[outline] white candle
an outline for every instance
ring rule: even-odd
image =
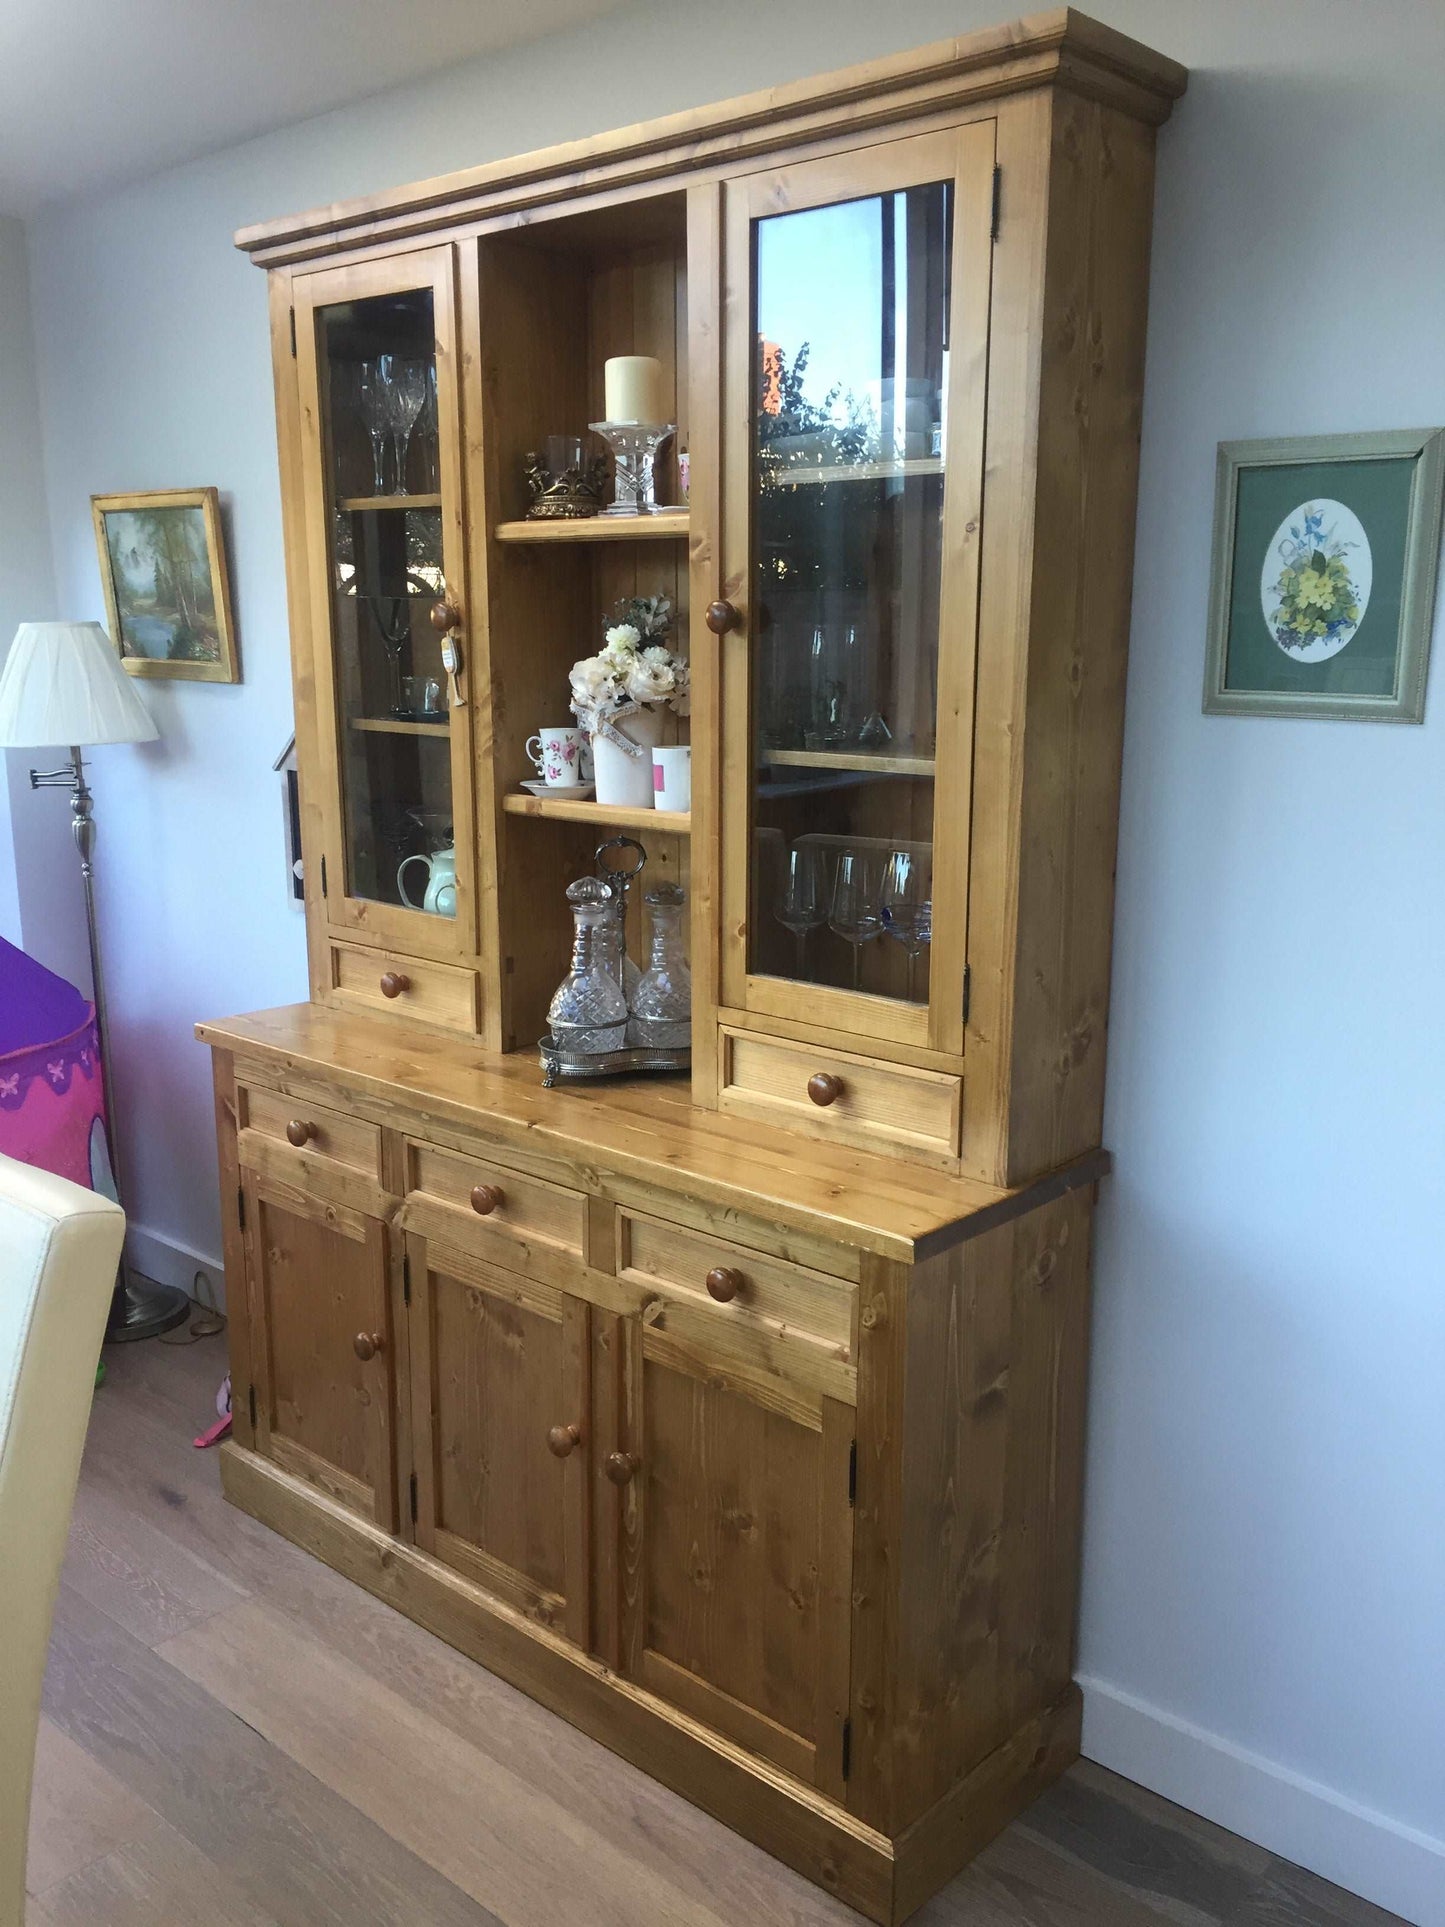
[[[627,423],[659,423],[664,422],[661,361],[653,357],[632,355],[609,358],[604,363],[604,417],[608,422]]]

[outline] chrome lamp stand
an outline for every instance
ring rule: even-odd
[[[86,783],[80,747],[71,746],[69,765],[51,772],[29,771],[31,788],[69,788],[72,835],[80,858],[101,1068],[111,1173],[119,1203],[125,1204],[115,1126],[115,1093],[110,1060],[108,1023],[94,895],[92,854],[95,837],[91,793]],[[179,1325],[188,1315],[191,1303],[183,1290],[136,1278],[122,1252],[104,1339],[109,1343],[149,1338]]]

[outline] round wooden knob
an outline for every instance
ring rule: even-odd
[[[567,1458],[582,1438],[579,1425],[574,1424],[552,1426],[547,1433],[547,1443],[549,1451],[559,1459]]]
[[[371,1361],[383,1347],[383,1341],[380,1334],[361,1332],[356,1335],[353,1341],[353,1348],[357,1358],[364,1362]]]
[[[459,610],[453,605],[443,599],[434,604],[429,613],[429,620],[433,628],[440,636],[459,626],[461,619]]]
[[[301,1148],[317,1136],[317,1128],[312,1122],[301,1119],[291,1119],[286,1125],[285,1134],[288,1141],[293,1147]]]
[[[615,1486],[622,1487],[630,1482],[640,1462],[634,1454],[621,1451],[615,1451],[608,1455],[604,1463],[604,1470],[607,1477]]]
[[[715,1267],[708,1272],[705,1280],[707,1292],[716,1302],[727,1303],[734,1299],[745,1285],[743,1275],[735,1269],[724,1267]]]
[[[474,1211],[483,1216],[489,1215],[504,1203],[504,1193],[499,1187],[487,1184],[477,1184],[470,1193],[470,1202]]]
[[[818,1106],[825,1107],[832,1104],[842,1094],[845,1087],[842,1079],[831,1073],[817,1072],[808,1079],[807,1092],[811,1100]]]
[[[720,637],[732,629],[740,627],[741,621],[739,611],[731,602],[719,598],[708,605],[705,616],[707,626],[714,634]]]
[[[386,998],[394,1000],[410,989],[410,979],[404,973],[389,971],[381,975],[379,988]]]

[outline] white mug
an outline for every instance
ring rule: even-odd
[[[652,750],[654,808],[665,811],[689,812],[691,803],[690,746],[661,746]]]
[[[576,787],[581,780],[583,732],[575,727],[551,727],[542,729],[527,741],[524,749],[548,787]]]

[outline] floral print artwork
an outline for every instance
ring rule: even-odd
[[[1369,541],[1356,514],[1339,501],[1324,499],[1301,504],[1283,520],[1267,548],[1261,578],[1261,601],[1265,623],[1278,647],[1297,662],[1320,662],[1340,653],[1355,636],[1366,611],[1372,582],[1372,559]]]

